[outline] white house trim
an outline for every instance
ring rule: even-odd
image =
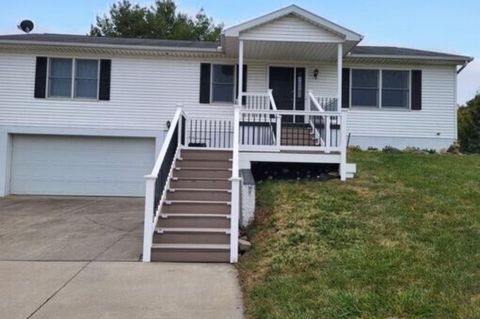
[[[326,19],[305,10],[295,5],[292,5],[265,15],[226,29],[224,33],[226,37],[238,37],[242,31],[248,30],[270,22],[290,14],[296,15],[318,26],[343,38],[348,41],[353,41],[360,42],[363,38],[363,36],[346,28],[332,22]]]

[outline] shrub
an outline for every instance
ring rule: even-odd
[[[474,98],[467,102],[466,106],[460,107],[458,111],[458,127],[460,150],[467,153],[480,153],[480,94]]]
[[[400,150],[389,145],[385,146],[382,150],[383,152],[388,153],[398,153],[402,152]]]

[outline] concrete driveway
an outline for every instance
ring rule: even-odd
[[[0,260],[57,261],[90,261],[94,260],[111,261],[139,261],[142,249],[143,219],[143,198],[58,197],[11,196],[4,198],[0,198]]]
[[[65,318],[126,318],[243,318],[242,300],[236,270],[231,264],[208,264],[142,263],[138,262],[141,253],[143,214],[143,200],[132,198],[7,197],[0,200],[0,318],[16,319]]]

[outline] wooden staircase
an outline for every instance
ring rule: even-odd
[[[154,234],[151,255],[151,261],[186,262],[230,262],[230,221],[231,183],[229,179],[232,175],[232,152],[220,150],[205,150],[183,149],[179,157],[176,161],[165,202],[161,210]]]

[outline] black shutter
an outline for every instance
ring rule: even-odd
[[[411,73],[412,80],[411,81],[411,104],[412,102],[411,109],[414,110],[421,110],[422,108],[422,71],[420,70],[412,70]]]
[[[48,58],[46,57],[36,57],[36,67],[35,78],[34,97],[37,98],[45,98],[46,96],[46,86],[47,68]]]
[[[99,100],[110,100],[110,96],[111,76],[111,60],[100,60],[100,71],[99,92]]]
[[[211,64],[207,63],[203,63],[201,64],[200,75],[200,103],[207,104],[211,103],[210,102],[210,93],[211,71]]]
[[[349,108],[350,106],[350,68],[343,68],[342,71],[342,108]]]

